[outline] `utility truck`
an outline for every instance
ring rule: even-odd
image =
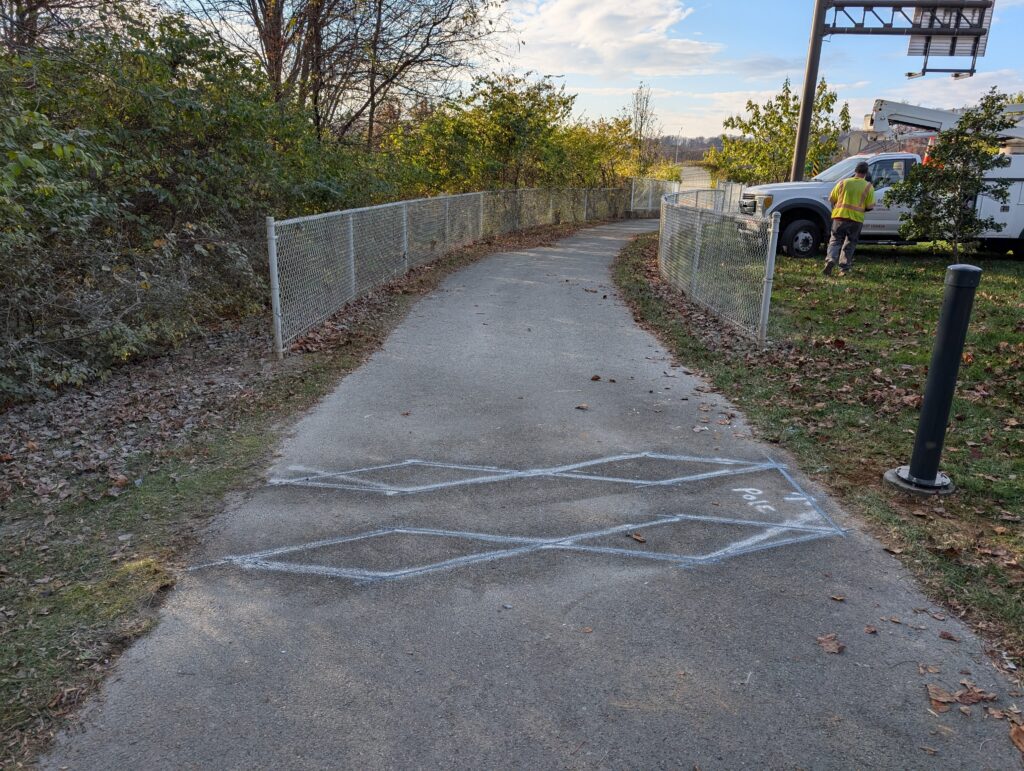
[[[920,155],[906,151],[855,155],[844,159],[807,181],[769,184],[747,188],[742,195],[739,208],[744,214],[767,216],[777,212],[781,215],[779,245],[781,251],[795,257],[810,257],[817,253],[830,231],[831,211],[830,194],[837,181],[853,175],[855,166],[862,160],[869,164],[869,177],[876,190],[876,207],[866,214],[861,240],[885,243],[908,243],[900,237],[900,220],[906,209],[886,204],[887,192],[893,184],[906,178],[913,165],[923,162]],[[1003,204],[987,196],[979,196],[975,203],[981,217],[991,216],[1005,227],[999,231],[990,231],[980,234],[984,250],[1006,253],[1011,251],[1019,259],[1024,257],[1024,105],[1010,105],[1006,111],[1019,117],[1015,127],[1004,132],[1001,152],[1010,157],[1010,164],[989,172],[992,178],[1008,179],[1012,182],[1007,203]],[[893,125],[901,125],[920,130],[939,132],[956,124],[960,115],[955,111],[919,107],[903,103],[876,100],[871,115],[865,116],[865,129],[880,138],[893,138]]]

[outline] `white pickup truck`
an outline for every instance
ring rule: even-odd
[[[790,256],[805,257],[814,255],[830,231],[830,191],[839,180],[853,175],[854,168],[861,160],[869,162],[869,177],[876,188],[876,202],[874,210],[866,214],[861,239],[902,243],[899,228],[904,209],[886,204],[886,192],[895,182],[903,180],[912,166],[921,162],[920,156],[912,153],[888,152],[846,158],[808,181],[762,185],[748,188],[741,197],[740,208],[745,214],[770,216],[775,212],[781,213],[779,248]],[[1003,226],[1001,230],[981,233],[981,245],[984,250],[1006,253],[1012,251],[1017,260],[1024,258],[1024,105],[1015,104],[1005,106],[1004,112],[1015,117],[1016,125],[1002,133],[1002,152],[1010,158],[1009,164],[991,172],[991,177],[1010,180],[1009,200],[1004,204],[986,196],[979,196],[975,203],[982,217],[992,217]],[[878,138],[892,137],[894,124],[931,132],[940,132],[957,124],[960,118],[960,111],[938,109],[876,99],[871,113],[865,117],[864,128]]]
[[[868,161],[869,176],[876,189],[876,207],[866,214],[861,240],[905,244],[900,234],[900,220],[905,208],[886,205],[886,191],[893,183],[903,180],[911,167],[922,160],[917,154],[896,152],[854,156],[844,159],[808,181],[760,185],[744,190],[739,208],[744,214],[770,216],[775,212],[781,213],[779,245],[781,251],[795,257],[810,257],[816,253],[829,234],[831,209],[829,196],[837,181],[852,176],[857,162]],[[976,203],[981,216],[991,216],[1005,226],[1000,232],[991,231],[981,234],[982,247],[987,251],[1012,252],[1016,258],[1024,257],[1024,155],[1012,154],[1010,164],[994,171],[992,176],[1011,180],[1010,196],[1006,205],[982,195]]]

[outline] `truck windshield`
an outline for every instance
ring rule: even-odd
[[[843,160],[825,170],[812,179],[825,182],[837,182],[841,179],[852,176],[857,163],[865,159],[862,157],[852,157]]]

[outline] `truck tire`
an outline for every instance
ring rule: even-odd
[[[822,233],[820,225],[812,220],[804,219],[797,219],[790,223],[784,230],[780,239],[780,245],[783,251],[791,257],[804,258],[814,257],[817,253],[822,239]]]
[[[983,239],[980,245],[983,251],[1005,255],[1012,252],[1014,258],[1019,260],[1024,259],[1024,239]]]

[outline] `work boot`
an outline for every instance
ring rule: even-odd
[[[830,261],[826,261],[822,272],[826,277],[832,274],[834,267],[834,263]]]

